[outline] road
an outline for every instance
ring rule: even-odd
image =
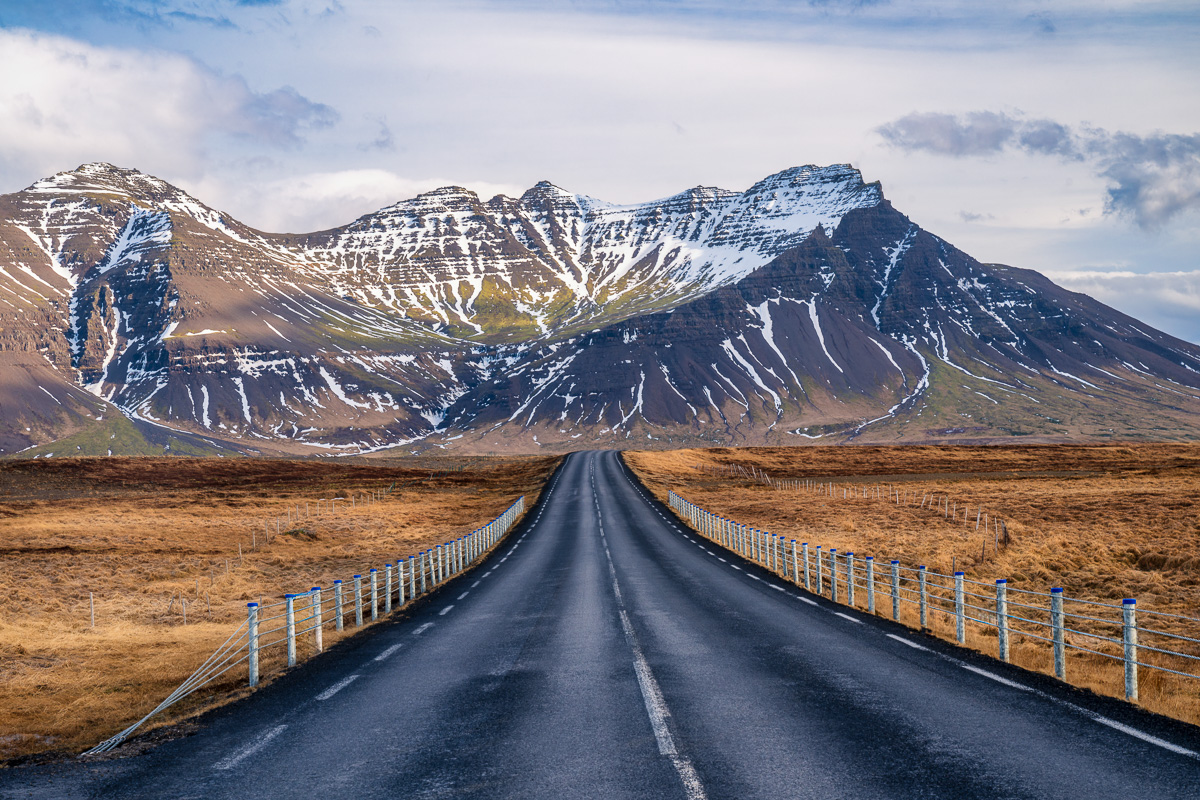
[[[247,699],[209,715],[200,731],[135,757],[102,762],[11,769],[0,773],[0,797],[175,798],[342,797],[473,798],[1193,798],[1200,795],[1200,735],[1196,728],[1155,717],[1116,701],[1098,698],[806,594],[690,535],[638,485],[614,452],[589,452],[568,457],[538,505],[493,556],[407,613],[299,667]]]

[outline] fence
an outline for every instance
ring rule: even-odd
[[[323,652],[323,631],[330,626],[341,632],[351,618],[355,627],[361,627],[367,617],[372,621],[437,588],[484,556],[512,527],[526,508],[524,495],[493,521],[472,533],[387,564],[369,569],[366,578],[356,573],[349,583],[336,579],[330,591],[318,586],[301,593],[287,594],[282,601],[269,604],[247,603],[247,618],[197,670],[147,715],[112,737],[85,752],[84,756],[106,752],[124,741],[146,721],[242,664],[246,664],[249,687],[259,685],[263,656],[270,648],[285,647],[287,668],[296,665],[299,638],[311,635],[312,654]]]
[[[708,512],[672,491],[669,496],[670,507],[701,536],[819,595],[878,615],[880,598],[890,607],[890,618],[901,623],[902,608],[913,610],[922,630],[929,628],[934,617],[953,622],[957,643],[966,644],[967,622],[996,635],[998,658],[1009,662],[1014,638],[1030,639],[1052,648],[1055,676],[1066,682],[1068,650],[1123,663],[1125,698],[1138,702],[1139,667],[1193,679],[1200,678],[1200,639],[1160,628],[1186,626],[1200,631],[1200,619],[1138,608],[1135,599],[1125,598],[1120,605],[1067,597],[1062,588],[1052,588],[1049,593],[1012,588],[1004,578],[988,582],[968,579],[961,570],[949,575],[929,570],[924,565],[908,566],[894,559],[881,571],[874,557],[813,546],[744,525]]]

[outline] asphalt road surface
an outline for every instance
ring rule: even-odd
[[[571,455],[540,502],[491,558],[398,618],[296,669],[247,699],[207,716],[200,731],[133,758],[4,770],[0,775],[0,797],[335,798],[959,798],[1200,798],[1200,731],[1110,700],[1098,698],[807,594],[689,534],[636,483],[613,451]]]

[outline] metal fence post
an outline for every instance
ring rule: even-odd
[[[311,588],[311,596],[310,605],[313,618],[315,651],[319,654],[323,651],[323,637],[322,600],[321,586],[316,586]]]
[[[405,573],[404,566],[405,562],[403,558],[398,558],[395,564],[396,569],[397,591],[397,607],[403,606],[405,602]]]
[[[838,581],[838,575],[837,552],[837,548],[829,548],[830,572],[831,598],[834,603],[839,602]]]
[[[792,582],[798,585],[800,581],[799,558],[797,541],[793,539],[791,540],[792,572]]]
[[[897,560],[891,560],[891,582],[892,604],[892,615],[894,621],[899,621],[900,615],[900,585],[899,566],[900,562]]]
[[[804,572],[804,586],[806,590],[811,590],[809,551],[809,544],[805,541],[801,546],[803,556]]]
[[[248,612],[248,684],[251,688],[257,686],[259,679],[259,641],[258,618],[259,604],[251,602],[247,604]]]
[[[1128,598],[1122,600],[1123,622],[1123,640],[1125,675],[1125,693],[1126,699],[1132,702],[1138,702],[1138,682],[1136,600]]]
[[[392,577],[392,563],[385,563],[384,573],[385,577],[384,602],[384,610],[385,614],[391,612],[392,608],[392,596],[393,592]]]
[[[1063,607],[1063,588],[1051,588],[1051,622],[1053,630],[1053,645],[1055,674],[1058,679],[1065,680],[1065,631]]]
[[[409,556],[407,560],[408,564],[409,590],[410,588],[409,595],[412,600],[417,596],[416,575],[416,564],[417,556]]]
[[[1007,612],[1007,579],[996,579],[996,607],[998,634],[998,641],[999,657],[1005,662],[1009,661],[1009,636]]]
[[[855,585],[854,562],[854,554],[850,552],[846,555],[847,560],[846,564],[847,568],[847,602],[850,607],[855,607]]]
[[[926,565],[919,565],[919,600],[920,626],[922,630],[927,629],[927,615],[928,603],[927,582]]]
[[[353,576],[355,585],[354,593],[355,607],[355,618],[357,627],[361,627],[363,623],[362,590],[362,577],[360,573]]]
[[[960,571],[954,572],[955,588],[955,593],[954,597],[956,622],[956,639],[959,644],[965,643],[965,629],[964,588],[964,572]]]
[[[816,575],[816,593],[823,596],[823,571],[822,546],[818,545],[815,549]]]
[[[296,645],[295,638],[296,634],[294,604],[295,594],[285,594],[286,616],[286,635],[287,657],[287,666],[290,667],[294,666],[296,662]]]
[[[334,587],[335,623],[335,627],[337,631],[343,631],[343,618],[344,614],[343,605],[343,580],[334,580]]]
[[[378,585],[377,574],[378,572],[376,568],[369,569],[370,591],[370,597],[371,607],[370,612],[372,621],[376,620],[378,616]]]
[[[418,554],[420,578],[420,592],[423,596],[426,592],[426,565],[427,549],[426,551],[422,551]]]
[[[867,582],[868,612],[874,615],[876,608],[875,597],[874,574],[874,556],[866,556]]]

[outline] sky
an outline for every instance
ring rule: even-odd
[[[543,178],[571,191],[619,203],[645,202],[701,184],[739,190],[792,165],[852,163],[904,214],[980,260],[1031,268],[1180,337],[1200,344],[1200,13],[1195,2],[1133,2],[1129,0],[877,1],[555,0],[0,0],[0,193],[19,190],[40,178],[96,160],[155,174],[254,227],[277,232],[311,231],[340,225],[394,202],[446,184],[514,196]]]

